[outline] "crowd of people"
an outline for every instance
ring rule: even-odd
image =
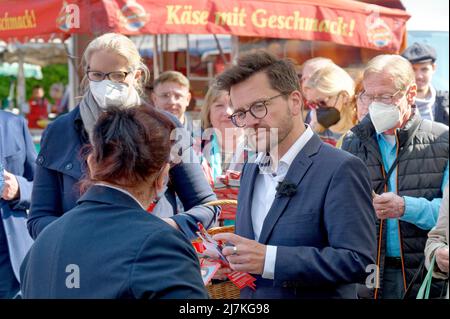
[[[381,54],[371,59],[356,80],[330,59],[316,58],[304,62],[300,75],[291,61],[260,51],[240,56],[235,64],[216,77],[209,87],[202,106],[200,128],[186,110],[191,102],[190,81],[180,72],[166,71],[154,80],[150,96],[144,93],[150,74],[132,41],[123,35],[110,33],[98,37],[88,44],[83,56],[84,77],[82,81],[83,96],[77,107],[50,124],[42,136],[40,152],[36,154],[24,118],[0,111],[0,164],[3,168],[0,234],[0,298],[208,298],[200,273],[199,257],[190,242],[197,236],[199,222],[207,229],[217,225],[222,209],[207,204],[216,200],[214,181],[228,171],[240,173],[240,184],[234,233],[216,234],[213,239],[229,243],[222,251],[230,266],[220,270],[221,275],[234,271],[246,272],[255,277],[256,289],[242,288],[240,298],[343,298],[398,299],[415,297],[421,282],[422,267],[432,267],[434,276],[432,296],[448,296],[448,92],[436,91],[430,83],[436,66],[436,53],[429,45],[414,43],[399,55]],[[68,278],[78,268],[81,275]]]

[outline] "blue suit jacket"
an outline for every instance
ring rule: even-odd
[[[106,298],[110,299],[125,298],[139,299],[186,298],[208,298],[201,276],[199,261],[191,244],[185,236],[157,217],[144,211],[136,201],[128,195],[118,190],[103,186],[94,185],[81,197],[76,207],[51,224],[39,235],[24,261],[21,268],[21,289],[24,298]]]
[[[0,234],[0,238],[6,238],[6,243],[2,241],[0,251],[8,251],[9,259],[5,258],[0,258],[0,268],[7,267],[6,262],[10,262],[17,280],[19,280],[19,267],[24,257],[32,243],[32,240],[26,228],[26,219],[27,215],[26,210],[29,208],[31,197],[32,184],[35,167],[36,151],[29,132],[24,118],[12,114],[4,111],[0,111],[0,160],[6,170],[15,175],[19,185],[20,196],[17,200],[7,201],[0,197],[0,210],[1,216],[0,231],[5,233]]]
[[[88,143],[88,138],[85,132],[78,107],[59,118],[47,128],[43,135],[41,143],[41,150],[37,159],[36,173],[32,195],[33,199],[28,224],[28,228],[32,237],[36,238],[41,231],[50,223],[74,207],[80,195],[79,189],[77,184],[86,170],[81,155],[82,147]],[[203,206],[203,204],[215,200],[216,197],[207,181],[199,163],[192,163],[182,162],[172,167],[169,172],[170,180],[169,185],[164,197],[159,202],[155,209],[170,211],[172,215],[177,212],[177,206],[175,194],[179,197],[184,207],[184,213],[179,213],[172,217],[177,223],[182,231],[190,238],[196,238],[197,222],[201,222],[206,227],[210,227],[215,221],[220,209]],[[190,143],[185,148],[186,155],[194,156]]]
[[[297,156],[290,167],[285,180],[297,185],[296,193],[291,197],[277,194],[264,222],[259,239],[262,244],[278,246],[276,258],[274,281],[257,276],[255,292],[248,288],[241,291],[241,298],[356,298],[356,283],[363,282],[370,273],[366,273],[366,267],[370,264],[375,264],[376,246],[375,223],[375,213],[372,205],[370,180],[368,171],[363,162],[349,153],[334,148],[322,142],[315,133]],[[251,211],[253,188],[259,169],[256,163],[245,165],[242,177],[237,209],[236,234],[250,239],[254,239],[251,217]]]

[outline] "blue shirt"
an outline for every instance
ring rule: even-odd
[[[401,220],[413,224],[421,229],[428,230],[435,226],[438,217],[440,204],[441,204],[442,198],[436,198],[430,201],[422,197],[417,197],[403,196],[405,204],[404,215],[399,219]],[[400,244],[398,226],[398,219],[387,219],[387,239],[386,256],[393,257],[400,257]],[[386,173],[394,162],[397,155],[396,152],[396,139],[392,145],[383,134],[377,134],[378,143],[383,161],[383,165]],[[396,168],[390,176],[388,183],[388,191],[390,192],[397,193],[397,189]],[[449,164],[447,163],[442,182],[441,190],[443,191],[448,182],[449,176]]]

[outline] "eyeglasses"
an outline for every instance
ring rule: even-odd
[[[374,101],[380,102],[386,104],[394,104],[395,102],[396,97],[399,93],[403,91],[404,90],[399,90],[393,94],[372,95],[367,94],[364,90],[358,95],[358,99],[363,103],[367,105],[370,104]]]
[[[255,102],[245,111],[239,111],[235,112],[229,117],[234,125],[237,127],[246,127],[245,119],[248,111],[254,118],[259,119],[263,119],[267,114],[267,104],[272,100],[281,96],[286,95],[290,93],[282,93],[264,100]]]
[[[96,82],[104,81],[105,77],[114,82],[123,82],[126,78],[132,71],[127,72],[123,71],[112,71],[114,72],[105,73],[98,71],[87,71],[86,73],[89,80]]]
[[[333,106],[328,106],[328,101],[333,97],[328,97],[324,99],[325,100],[306,102],[310,109],[311,108],[315,109],[316,108],[323,108],[336,107],[337,103],[342,92],[340,92],[334,97],[336,97]]]
[[[173,92],[166,92],[168,93],[156,94],[156,96],[162,100],[167,101],[171,99],[173,95],[174,100],[177,101],[182,100],[180,99],[186,98],[187,95],[185,94]]]
[[[307,106],[312,109],[321,108],[327,108],[328,106],[327,102],[324,100],[320,100],[322,101],[309,101],[307,102]]]

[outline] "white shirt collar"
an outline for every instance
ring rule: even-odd
[[[100,186],[111,188],[119,191],[129,196],[139,204],[142,209],[146,211],[147,209],[143,207],[143,205],[129,192],[119,187],[114,186],[102,183],[96,183],[93,185]]]
[[[271,159],[271,165],[265,169],[263,168],[262,170],[268,170],[272,172],[272,173],[276,171],[276,175],[287,173],[287,169],[289,168],[296,157],[304,147],[314,134],[310,126],[305,124],[306,129],[303,133],[288,150],[281,158],[278,164],[274,163],[273,158],[268,155],[264,153],[259,153],[255,163],[259,165],[261,170],[262,163],[266,163]]]

